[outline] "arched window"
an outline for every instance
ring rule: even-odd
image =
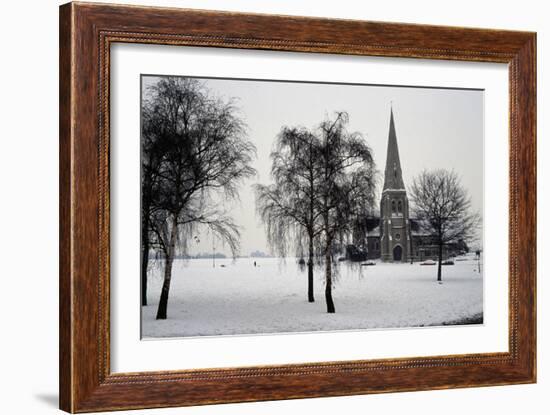
[[[401,200],[399,201],[398,202],[397,208],[399,213],[402,213],[402,202]]]
[[[392,200],[392,212],[395,213],[396,211],[396,204],[395,200]]]

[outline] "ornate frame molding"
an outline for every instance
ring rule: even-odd
[[[60,408],[70,412],[80,412],[326,396],[535,382],[536,376],[536,274],[536,35],[532,33],[400,24],[229,13],[176,9],[70,3],[60,7]],[[109,303],[110,297],[109,147],[109,94],[110,46],[116,42],[294,51],[305,52],[509,63],[510,85],[510,187],[509,352],[415,358],[293,364],[289,365],[136,373],[110,373]]]

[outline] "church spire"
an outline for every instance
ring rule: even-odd
[[[403,181],[396,135],[393,112],[393,107],[390,111],[390,121],[388,142],[386,163],[384,185],[383,190],[392,189],[405,189],[404,183]]]

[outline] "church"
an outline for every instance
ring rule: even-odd
[[[366,239],[368,259],[380,259],[385,262],[404,262],[423,261],[427,259],[438,259],[438,247],[433,236],[422,230],[417,220],[409,217],[409,204],[401,167],[393,110],[391,108],[386,163],[384,174],[384,183],[380,203],[380,217],[366,217],[366,224],[367,232]],[[467,246],[463,243],[444,245],[443,250],[444,259],[467,250]]]

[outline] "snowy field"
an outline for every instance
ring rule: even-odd
[[[162,284],[161,270],[153,269],[149,279],[148,306],[142,308],[142,334],[144,338],[292,332],[410,327],[463,323],[470,321],[480,322],[483,310],[483,279],[477,268],[477,261],[471,257],[465,261],[456,261],[454,266],[443,266],[443,285],[436,282],[437,266],[421,266],[417,264],[390,264],[378,262],[375,266],[360,266],[344,262],[337,264],[338,274],[333,291],[336,313],[327,315],[324,297],[323,269],[315,268],[315,303],[307,303],[307,270],[301,271],[293,258],[282,262],[275,258],[217,259],[215,269],[211,259],[175,260],[168,307],[168,319],[156,321],[155,317]],[[259,266],[254,267],[254,259]]]

